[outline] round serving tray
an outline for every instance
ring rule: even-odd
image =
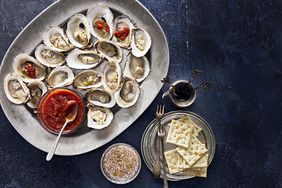
[[[57,136],[50,133],[41,127],[35,115],[30,112],[24,105],[14,105],[8,100],[4,93],[3,85],[4,77],[9,73],[13,72],[11,63],[16,55],[20,53],[25,53],[32,54],[35,47],[42,42],[42,36],[49,26],[56,25],[64,25],[71,16],[77,13],[85,13],[87,9],[101,3],[105,4],[111,8],[116,16],[121,13],[130,17],[135,21],[138,26],[147,30],[152,39],[152,46],[149,53],[146,55],[151,63],[151,72],[146,80],[140,85],[141,93],[136,105],[128,109],[116,109],[114,119],[110,126],[102,130],[95,130],[87,128],[86,124],[76,133],[68,136],[62,137],[55,154],[60,155],[77,155],[91,151],[109,142],[130,126],[145,110],[151,103],[157,95],[163,85],[160,80],[167,75],[169,64],[169,51],[167,41],[164,33],[157,21],[147,9],[139,2],[135,0],[106,0],[108,1],[100,0],[79,0],[61,0],[52,4],[29,23],[16,38],[8,50],[2,62],[0,70],[0,101],[4,112],[10,122],[20,135],[32,145],[41,150],[47,152],[50,148]]]
[[[202,117],[195,113],[187,111],[173,111],[165,114],[160,122],[165,126],[167,133],[169,129],[169,124],[172,119],[177,119],[182,117],[187,114],[197,125],[203,129],[199,134],[198,138],[199,138],[201,142],[205,144],[208,150],[209,157],[208,158],[208,164],[210,164],[214,156],[216,144],[214,135],[209,125]],[[142,137],[141,144],[141,151],[143,159],[147,167],[152,171],[155,162],[156,156],[156,149],[157,127],[157,121],[155,118],[147,127],[144,132]],[[190,176],[186,176],[181,173],[171,174],[167,173],[168,180],[172,181],[176,181],[193,178]],[[165,142],[164,149],[166,151],[176,148],[176,146]],[[163,174],[163,167],[161,164],[161,178]],[[166,170],[168,173],[168,169],[166,165]],[[162,161],[162,155],[161,158]]]

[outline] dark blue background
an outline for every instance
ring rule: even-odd
[[[215,85],[210,91],[198,93],[198,97],[195,104],[187,109],[199,114],[209,122],[215,134],[217,145],[215,157],[209,169],[207,179],[195,178],[190,180],[170,183],[170,187],[184,188],[191,187],[282,187],[282,174],[280,170],[282,166],[282,120],[281,116],[282,62],[282,1],[268,0],[177,0],[140,0],[150,10],[160,23],[166,34],[169,43],[171,58],[169,74],[172,79],[189,79],[192,67],[203,70],[203,76],[195,83],[199,84],[210,79]],[[127,130],[111,142],[103,147],[87,154],[73,157],[56,157],[50,162],[45,161],[45,154],[27,143],[13,128],[0,109],[0,187],[37,187],[92,187],[96,188],[119,187],[110,183],[102,176],[99,166],[99,162],[102,152],[110,145],[117,142],[128,142],[140,151],[140,144],[141,136],[146,126],[152,119],[157,103],[166,103],[167,111],[176,109],[167,100],[161,101],[161,93],[140,118]],[[52,0],[0,0],[0,57],[2,58],[10,44],[21,30],[25,26],[39,13],[54,1]],[[135,181],[122,187],[135,188],[162,187],[162,181],[153,179],[150,172],[143,163],[141,173]]]

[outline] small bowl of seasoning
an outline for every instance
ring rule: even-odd
[[[123,143],[116,143],[118,144],[113,144],[113,145],[106,149],[101,158],[101,160],[100,164],[103,175],[111,182],[117,184],[125,184],[130,182],[136,178],[140,171],[141,167],[141,161],[140,156],[136,150],[131,146],[127,144]]]
[[[168,94],[169,99],[173,102],[172,103],[178,107],[182,108],[190,106],[195,100],[196,98],[196,91],[192,84],[188,81],[186,80],[176,80],[169,89]]]

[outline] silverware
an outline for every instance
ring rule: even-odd
[[[162,95],[162,98],[164,98],[169,95],[170,91],[173,90],[176,96],[177,94],[175,92],[175,85],[170,81],[169,76],[167,76],[160,81],[164,83],[164,84],[168,84],[169,86],[169,90]]]
[[[202,71],[198,69],[192,69],[192,77],[190,81],[188,81],[188,85],[189,84],[197,77],[202,73]]]
[[[167,76],[160,81],[164,83],[164,84],[168,84],[170,87],[174,88],[174,86],[171,81],[170,82],[169,76]]]
[[[62,134],[67,124],[75,120],[76,117],[78,112],[78,104],[74,101],[69,101],[70,103],[70,107],[72,107],[71,111],[68,112],[70,113],[66,116],[64,125],[62,126],[61,130],[56,139],[51,149],[48,153],[46,157],[46,160],[49,161],[51,160],[55,152],[57,147]]]
[[[201,89],[208,89],[212,87],[212,82],[208,81],[202,86],[200,86],[193,89],[196,90],[203,88]]]
[[[161,146],[162,160],[163,174],[163,178],[164,188],[168,188],[167,174],[166,169],[165,161],[164,150],[164,139],[166,135],[166,131],[164,126],[159,120],[159,125],[160,129],[158,129],[158,136],[161,140]],[[164,114],[165,111],[164,110],[165,106],[163,105],[161,108],[161,110],[158,116],[160,116],[160,120],[161,118]]]
[[[153,174],[155,178],[159,178],[161,173],[160,162],[160,139],[161,138],[157,137],[156,154],[156,158],[155,163],[153,167]],[[158,130],[160,130],[160,121],[163,114],[162,111],[161,107],[158,105],[157,104],[157,109],[155,114],[157,119],[157,122]]]

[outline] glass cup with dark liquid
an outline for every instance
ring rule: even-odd
[[[190,83],[186,80],[178,80],[173,83],[169,90],[169,95],[168,95],[171,101],[178,107],[183,108],[189,106],[195,101],[196,97],[196,92],[192,84]]]

